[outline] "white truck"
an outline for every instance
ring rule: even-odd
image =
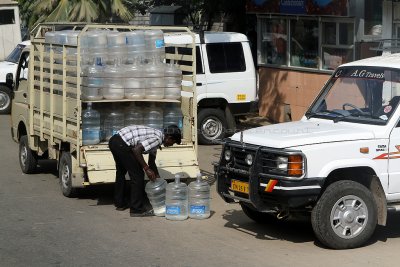
[[[9,72],[15,75],[17,68],[18,62],[21,54],[24,48],[30,45],[30,41],[25,41],[18,44],[13,50],[5,59],[5,60],[0,62],[0,114],[6,114],[10,113],[11,107],[12,93],[12,89],[6,82],[6,76]]]
[[[195,36],[196,50],[196,59],[198,119],[198,136],[200,144],[211,144],[223,138],[227,135],[235,133],[236,128],[236,121],[239,116],[248,114],[252,112],[258,111],[257,76],[256,71],[248,38],[244,34],[229,32],[204,32]],[[179,35],[171,35],[166,37],[166,42],[178,44],[187,42],[191,37],[183,34]]]
[[[125,98],[117,99],[83,100],[81,86],[83,82],[81,67],[81,37],[89,30],[109,30],[125,32],[139,29],[144,30],[161,29],[154,27],[139,27],[123,25],[82,25],[76,24],[77,38],[77,45],[69,45],[50,43],[45,42],[45,32],[54,31],[57,25],[65,25],[54,23],[46,23],[39,25],[33,36],[30,48],[23,51],[18,64],[14,88],[14,98],[12,104],[11,121],[12,127],[11,131],[13,139],[19,143],[19,158],[21,169],[24,173],[31,173],[37,170],[37,164],[39,159],[53,159],[58,161],[59,179],[62,193],[67,197],[75,196],[78,189],[94,184],[111,183],[115,182],[115,164],[107,141],[89,145],[84,145],[82,135],[82,112],[89,102],[96,106],[97,111],[106,110],[105,114],[110,113],[114,107],[123,108],[131,102],[140,102],[143,106],[150,101],[162,105],[172,103],[181,107],[182,115],[182,144],[171,147],[166,147],[157,153],[157,164],[160,176],[166,179],[173,179],[176,173],[180,173],[182,178],[195,178],[200,169],[197,160],[196,99],[195,51],[194,36],[187,28],[179,27],[162,27],[166,35],[169,31],[178,32],[184,32],[192,36],[192,41],[178,46],[192,51],[189,55],[180,54],[177,46],[166,42],[165,46],[172,49],[171,53],[166,53],[166,58],[172,63],[185,61],[186,65],[179,65],[180,69],[188,74],[182,75],[182,79],[192,86],[181,86],[181,96],[178,100],[170,99],[129,99]],[[29,57],[29,77],[24,76],[24,72],[28,67],[27,62]],[[13,75],[8,75],[8,85],[13,83]]]
[[[264,221],[285,218],[295,213],[311,214],[311,223],[316,236],[324,245],[336,249],[342,249],[359,247],[366,243],[372,235],[377,224],[386,225],[388,210],[400,211],[400,110],[398,106],[400,98],[400,56],[395,54],[356,61],[340,66],[332,75],[301,120],[256,128],[237,133],[230,138],[225,140],[220,160],[215,166],[218,193],[227,202],[239,202],[245,214],[255,221]]]

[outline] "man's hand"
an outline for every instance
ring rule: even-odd
[[[145,172],[149,179],[154,182],[156,179],[156,175],[154,171],[149,168],[145,170]]]

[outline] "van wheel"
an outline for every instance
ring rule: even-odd
[[[225,137],[225,132],[227,127],[224,113],[221,109],[205,108],[200,110],[198,114],[198,127],[199,131],[198,138],[200,144],[206,144],[204,145],[213,144],[217,140]]]
[[[12,91],[7,87],[3,85],[0,85],[0,114],[9,114],[11,110],[11,97]]]
[[[76,194],[76,188],[72,188],[72,162],[70,153],[67,151],[63,151],[61,155],[59,166],[59,181],[61,189],[62,192],[64,196],[69,197],[74,197]]]
[[[30,174],[34,172],[35,172],[37,165],[37,157],[34,151],[32,151],[29,147],[28,141],[28,137],[26,135],[22,135],[20,139],[19,144],[19,161],[22,172],[26,174]]]
[[[364,186],[356,182],[347,180],[343,180],[334,183],[328,186],[326,190],[318,201],[316,205],[312,210],[311,219],[313,229],[316,236],[324,245],[334,249],[344,249],[355,248],[361,246],[370,239],[375,229],[377,222],[377,207],[371,192]]]
[[[241,202],[239,203],[244,213],[251,219],[256,222],[261,224],[277,222],[277,217],[270,213],[260,212],[251,207],[248,204]]]

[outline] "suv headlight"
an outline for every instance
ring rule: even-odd
[[[277,170],[287,173],[287,175],[292,176],[299,177],[303,175],[304,173],[304,163],[303,156],[301,155],[290,155],[286,156],[278,156],[276,159],[276,166]]]
[[[232,154],[231,150],[227,149],[226,151],[225,149],[224,156],[224,157],[226,161],[230,161],[232,156]]]
[[[247,154],[245,158],[245,161],[247,165],[251,166],[253,163],[253,155],[251,154]]]

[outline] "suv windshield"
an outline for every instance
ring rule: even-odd
[[[400,99],[400,70],[380,67],[369,67],[356,66],[340,68],[336,71],[323,90],[306,114],[307,118],[315,117],[327,119],[331,119],[336,122],[339,121],[347,121],[361,123],[380,125],[385,125],[392,115],[397,107]]]
[[[9,54],[5,60],[6,61],[12,62],[14,63],[18,63],[19,58],[23,49],[24,49],[25,45],[18,44],[10,54]]]

